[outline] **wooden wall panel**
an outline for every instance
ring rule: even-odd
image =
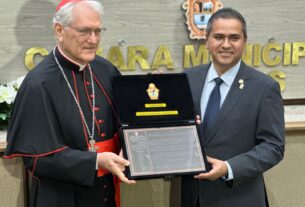
[[[105,57],[111,47],[119,45],[119,41],[123,40],[126,44],[120,48],[124,56],[125,61],[127,62],[127,50],[128,46],[142,45],[150,50],[148,61],[151,64],[158,46],[165,45],[169,48],[174,64],[175,69],[170,71],[165,69],[165,72],[179,72],[183,70],[183,45],[191,44],[196,47],[204,42],[196,40],[190,40],[188,37],[189,33],[186,29],[184,11],[181,6],[184,1],[180,0],[165,1],[161,0],[146,1],[134,0],[125,1],[121,0],[102,0],[105,10],[104,23],[108,30],[102,40],[102,45]],[[51,26],[51,18],[58,0],[13,0],[1,2],[0,37],[0,84],[15,79],[20,76],[26,74],[27,70],[24,64],[25,53],[29,48],[36,47],[46,48],[49,52],[54,47],[55,43]],[[260,1],[240,0],[233,1],[223,0],[224,5],[238,9],[246,18],[248,25],[248,30],[249,36],[248,43],[266,45],[271,37],[278,43],[282,44],[288,42],[304,42],[305,22],[304,20],[305,14],[302,9],[305,7],[305,1],[300,1],[294,0],[290,1],[280,0],[276,1],[264,0]],[[280,64],[274,67],[266,67],[263,63],[257,68],[267,73],[276,70],[281,70],[287,75],[285,80],[287,87],[283,94],[284,99],[299,98],[305,98],[305,57],[301,57],[298,65],[292,66],[284,66]],[[126,74],[147,73],[137,66],[136,71],[126,72],[122,72]],[[38,55],[34,61],[38,63],[40,59]]]

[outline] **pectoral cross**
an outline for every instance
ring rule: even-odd
[[[95,147],[95,143],[96,143],[94,139],[91,139],[89,142],[90,146],[89,147],[89,151],[92,152],[97,152],[95,151],[99,148],[97,147]]]

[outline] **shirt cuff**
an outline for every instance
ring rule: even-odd
[[[233,174],[233,173],[232,169],[230,165],[226,160],[225,163],[226,164],[228,169],[228,173],[227,176],[225,176],[222,178],[226,181],[233,180],[234,179]]]

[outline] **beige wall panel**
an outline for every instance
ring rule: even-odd
[[[142,206],[149,207],[180,207],[180,178],[172,178],[170,179],[159,179],[143,180],[137,181],[137,185],[122,185],[121,192],[121,203],[122,207],[144,207]]]
[[[298,207],[305,206],[305,199],[304,195],[305,189],[305,164],[305,132],[299,133],[293,132],[295,133],[286,133],[286,148],[284,160],[280,164],[276,166],[265,174],[266,185],[271,207]]]
[[[6,159],[0,158],[0,206],[3,207],[23,207],[24,205],[24,201],[25,197],[23,189],[24,189],[24,184],[25,180],[23,179],[24,171],[24,170],[21,159],[19,158],[7,160]]]
[[[102,39],[102,45],[104,49],[104,53],[105,57],[112,46],[118,46],[119,41],[124,40],[125,44],[120,49],[123,54],[125,63],[127,60],[127,50],[128,46],[140,45],[149,49],[148,63],[151,65],[157,49],[159,45],[165,45],[169,48],[174,64],[175,70],[165,70],[165,72],[179,72],[183,70],[183,46],[187,44],[192,44],[196,47],[203,42],[189,39],[185,23],[184,11],[181,6],[184,1],[180,0],[165,1],[159,0],[149,1],[131,0],[127,1],[123,0],[104,0],[105,12],[104,22],[108,29],[105,35]],[[3,83],[17,78],[27,72],[24,63],[25,54],[28,49],[34,47],[40,47],[45,48],[49,51],[53,48],[55,43],[52,32],[51,25],[51,17],[58,0],[12,0],[1,2],[0,37],[0,54],[1,58],[0,63],[0,82]],[[303,42],[305,30],[304,20],[305,14],[302,9],[305,7],[305,1],[293,0],[288,2],[284,0],[273,1],[261,0],[263,1],[237,0],[235,1],[223,0],[224,5],[236,8],[244,15],[248,23],[248,30],[249,36],[248,43],[265,45],[272,37],[276,43],[282,44],[286,42]],[[298,65],[292,66],[284,66],[280,64],[274,67],[266,67],[263,63],[257,68],[267,73],[276,70],[281,70],[287,75],[285,80],[287,87],[283,94],[284,98],[305,98],[305,57],[301,57]],[[135,71],[127,72],[122,72],[126,74],[147,73],[137,66]],[[38,54],[35,58],[36,64],[41,59]]]
[[[55,9],[55,4],[47,0],[12,0],[8,1],[1,1],[0,6],[1,19],[0,20],[0,68],[0,83],[8,82],[21,76],[27,73],[27,70],[24,64],[24,58],[27,50],[32,47],[42,47],[51,49],[55,43],[52,30],[51,29],[51,18],[53,15],[51,11]]]

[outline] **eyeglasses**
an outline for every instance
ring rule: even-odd
[[[94,35],[100,37],[106,30],[106,28],[104,27],[94,29],[92,28],[87,27],[79,28],[73,27],[69,25],[70,26],[66,26],[73,29],[79,33],[81,37],[87,37],[91,36],[92,33],[94,33]]]

